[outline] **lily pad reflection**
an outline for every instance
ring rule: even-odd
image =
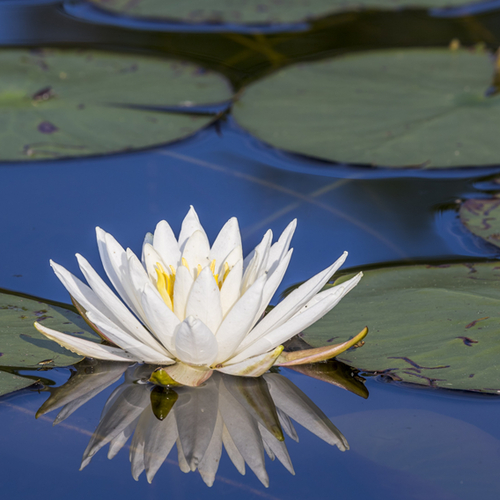
[[[113,458],[133,434],[130,450],[133,477],[137,480],[144,470],[149,483],[176,444],[179,467],[185,472],[197,470],[208,487],[213,484],[221,456],[223,446],[239,473],[244,474],[247,464],[266,487],[270,484],[265,465],[265,452],[273,461],[276,457],[290,473],[295,474],[285,443],[285,435],[297,442],[298,438],[292,419],[328,443],[344,451],[349,448],[346,439],[325,415],[306,395],[284,376],[276,373],[269,373],[259,378],[234,377],[216,372],[205,384],[195,388],[183,386],[164,388],[147,383],[153,368],[146,365],[130,366],[118,363],[91,362],[94,366],[90,373],[86,373],[87,366],[80,364],[78,373],[60,388],[51,390],[51,396],[38,411],[37,416],[62,407],[54,423],[60,423],[80,406],[112,383],[125,371],[125,380],[111,395],[105,405],[98,425],[84,453],[81,467],[85,468],[100,449],[109,444],[108,458]]]

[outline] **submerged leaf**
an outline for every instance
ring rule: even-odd
[[[492,199],[467,199],[460,207],[459,213],[461,222],[465,225],[465,227],[475,235],[500,248],[500,198],[494,198]]]
[[[476,391],[495,394],[500,393],[500,318],[500,264],[494,263],[446,264],[438,266],[417,265],[367,270],[361,283],[335,309],[304,332],[303,339],[313,346],[320,346],[339,338],[363,324],[369,324],[371,333],[363,348],[348,351],[339,356],[339,360],[362,371],[384,375],[388,380],[401,381],[424,386]],[[344,276],[337,281],[345,280],[350,276]]]

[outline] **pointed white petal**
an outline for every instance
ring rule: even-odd
[[[86,311],[92,310],[96,310],[107,316],[109,320],[117,324],[121,324],[116,315],[107,307],[93,290],[64,268],[51,260],[50,263],[56,275],[76,302]]]
[[[178,318],[182,321],[186,318],[186,306],[188,298],[194,283],[194,279],[189,271],[185,266],[182,265],[177,268],[174,286],[174,300],[173,302],[174,312]]]
[[[128,263],[128,272],[132,289],[131,299],[133,300],[135,308],[139,311],[141,320],[144,322],[145,318],[144,312],[142,308],[141,298],[142,292],[146,283],[150,283],[150,279],[142,264],[134,253],[128,247],[126,251]]]
[[[208,258],[210,250],[208,239],[205,233],[197,230],[189,238],[186,243],[181,257],[186,261],[194,279],[198,274],[198,265],[204,268],[210,263]]]
[[[238,261],[243,259],[242,250],[242,249],[241,245],[232,249],[230,253],[223,259],[222,264],[223,266],[226,262],[231,270],[234,266],[235,266]]]
[[[288,224],[288,225],[280,236],[277,242],[272,245],[270,250],[269,257],[267,265],[268,274],[272,274],[287,253],[294,233],[296,228],[297,222],[296,218]]]
[[[180,264],[181,254],[177,240],[169,224],[164,220],[157,224],[154,235],[154,241],[153,245],[155,249],[160,255],[164,263],[168,266],[172,265],[176,268]]]
[[[142,296],[142,305],[149,325],[157,338],[167,350],[167,351],[175,356],[175,350],[174,333],[180,322],[176,315],[169,308],[158,294],[156,289],[151,283],[147,283],[144,288]]]
[[[220,298],[223,317],[225,317],[239,298],[240,298],[240,293],[243,270],[243,260],[239,259],[229,272],[220,290]]]
[[[188,239],[194,232],[198,230],[207,236],[200,222],[197,214],[192,205],[182,223],[181,230],[179,236],[178,242],[180,251],[183,252],[185,246]]]
[[[148,331],[144,327],[104,282],[88,262],[81,255],[77,254],[78,262],[81,270],[88,282],[103,304],[105,304],[109,310],[113,311],[115,317],[119,320],[117,324],[112,321],[107,321],[111,324],[114,324],[115,328],[121,329],[138,340],[154,349],[161,346],[153,339]],[[97,310],[96,312],[106,318],[110,317],[105,312]],[[91,309],[89,313],[95,312]]]
[[[220,272],[221,267],[230,253],[235,248],[239,248],[241,253],[241,237],[237,219],[234,217],[229,219],[223,227],[216,238],[211,248],[209,258],[210,262],[215,259],[216,263],[216,273]],[[243,257],[241,254],[239,258]]]
[[[110,441],[109,446],[107,457],[110,460],[116,456],[119,451],[123,448],[128,440],[132,435],[135,429],[138,418],[132,422],[128,426],[121,430],[121,432]]]
[[[283,350],[283,346],[278,346],[270,352],[247,358],[229,365],[225,365],[221,368],[217,368],[218,371],[231,375],[254,377],[258,377],[265,373],[275,362]],[[228,362],[232,363],[232,359]]]
[[[236,362],[241,361],[249,356],[254,356],[273,348],[285,342],[308,327],[327,313],[358,283],[362,276],[361,273],[350,280],[337,286],[334,294],[330,293],[320,301],[296,315],[277,328],[267,333],[248,347],[232,358],[229,362]]]
[[[191,470],[185,458],[183,453],[182,448],[180,441],[180,439],[177,439],[176,444],[177,444],[178,460],[179,467],[182,472],[187,473],[191,471]]]
[[[269,386],[271,394],[276,405],[284,412],[300,424],[323,440],[332,445],[336,445],[342,452],[349,448],[345,438],[341,433],[326,416],[306,395],[284,376],[274,373],[265,375],[264,377]]]
[[[329,267],[308,280],[292,292],[258,323],[246,338],[241,347],[237,352],[239,353],[253,342],[279,327],[298,312],[327,282],[335,271],[340,267],[347,257],[347,251],[340,258]]]
[[[235,444],[225,425],[223,425],[222,440],[226,451],[230,459],[240,474],[245,475],[245,462],[241,454]]]
[[[130,287],[127,274],[128,269],[128,265],[125,251],[117,241],[111,235],[100,228],[96,227],[97,242],[103,266],[108,277],[114,287],[122,299],[133,312],[138,315],[137,311],[134,308],[133,302],[129,299],[128,291]]]
[[[201,366],[210,366],[215,360],[217,355],[218,347],[216,338],[209,328],[200,320],[189,315],[179,326],[175,334],[175,348],[178,359],[186,363]]]
[[[35,322],[35,326],[39,332],[43,334],[48,338],[56,342],[63,347],[73,352],[83,356],[104,360],[121,361],[142,361],[137,357],[121,349],[100,344],[82,339],[53,330]]]
[[[143,241],[141,256],[141,261],[146,268],[144,251],[146,244],[153,245],[154,237],[152,233],[148,232],[148,234],[147,232]]]
[[[253,283],[256,279],[262,275],[266,270],[267,263],[268,259],[273,235],[271,230],[268,230],[259,244],[255,249],[254,257],[249,265],[246,269],[244,274],[241,293],[243,294]]]
[[[99,313],[90,311],[87,315],[90,321],[93,323],[115,344],[131,354],[134,358],[147,363],[154,363],[162,365],[167,365],[175,362],[168,355],[169,353],[161,345],[157,343],[158,349],[151,347],[132,337],[111,323]]]
[[[195,281],[189,295],[186,306],[186,317],[191,316],[202,321],[214,334],[217,331],[222,321],[222,311],[220,299],[220,291],[210,268],[206,267],[201,272]]]
[[[235,304],[222,322],[216,334],[216,337],[219,348],[217,357],[215,363],[222,363],[230,357],[236,350],[253,325],[256,321],[256,316],[259,310],[262,299],[262,295],[267,276],[261,276]]]
[[[152,283],[156,284],[157,280],[157,274],[156,269],[158,262],[165,268],[167,264],[163,260],[159,253],[155,249],[152,245],[146,244],[143,249],[144,260],[145,262],[145,267],[148,274],[149,278]]]

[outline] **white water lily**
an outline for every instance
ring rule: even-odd
[[[61,266],[51,261],[55,273],[69,292],[82,315],[103,338],[113,345],[98,344],[58,332],[35,323],[36,328],[46,336],[68,349],[81,355],[98,359],[146,363],[161,366],[171,379],[182,384],[196,386],[205,381],[216,370],[233,375],[260,376],[274,364],[282,365],[316,361],[339,354],[331,347],[307,350],[304,354],[290,353],[291,359],[284,356],[282,344],[329,312],[360,280],[362,273],[337,286],[320,291],[345,260],[347,251],[330,266],[298,287],[263,317],[265,311],[282,280],[292,254],[290,244],[297,222],[292,221],[273,245],[271,230],[244,260],[238,223],[235,217],[226,223],[211,246],[195,211],[192,207],[183,221],[178,240],[166,221],[161,221],[153,234],[148,233],[143,244],[142,263],[130,249],[124,250],[114,238],[100,228],[96,229],[99,252],[105,272],[121,299],[115,294],[82,255],[75,255],[89,287]],[[343,350],[357,342],[366,332],[341,345]]]

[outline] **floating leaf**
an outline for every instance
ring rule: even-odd
[[[461,221],[469,231],[490,243],[500,248],[500,198],[494,198],[492,199],[467,199],[460,207],[459,213]]]
[[[427,8],[463,5],[471,2],[467,0],[307,0],[282,0],[271,2],[266,2],[258,0],[184,0],[177,2],[167,2],[163,0],[90,0],[96,5],[112,12],[137,17],[196,23],[210,23],[267,24],[301,22],[343,11],[355,11],[369,8],[384,9],[392,9],[404,7],[420,7]]]
[[[211,122],[214,117],[182,113],[193,105],[216,103],[229,99],[232,95],[224,77],[189,63],[141,55],[79,50],[39,49],[35,50],[15,49],[2,49],[0,55],[0,160],[37,159],[89,155],[125,151],[147,147],[186,137]],[[176,107],[175,112],[161,111],[160,107]]]
[[[36,380],[22,377],[4,371],[0,371],[0,396],[28,387],[36,383]]]
[[[500,96],[485,96],[493,81],[494,68],[489,54],[481,51],[438,49],[407,49],[376,51],[353,54],[328,60],[291,66],[249,86],[234,107],[234,115],[238,122],[254,135],[276,147],[332,161],[388,167],[448,168],[453,167],[496,165],[500,162],[500,144],[496,132],[500,125]]]
[[[493,263],[457,264],[434,266],[418,265],[367,270],[361,282],[327,315],[304,332],[303,339],[313,346],[321,346],[345,337],[363,325],[368,324],[371,331],[363,347],[350,350],[339,356],[339,360],[362,371],[385,375],[389,380],[402,381],[425,386],[493,393],[500,393],[500,262]]]
[[[35,297],[29,297],[4,290],[0,290],[0,366],[31,368],[59,367],[72,365],[80,361],[83,357],[72,353],[46,338],[37,331],[33,325],[37,321],[49,328],[73,335],[86,340],[100,341],[99,337],[89,329],[83,318],[79,315],[69,306],[44,301]]]

